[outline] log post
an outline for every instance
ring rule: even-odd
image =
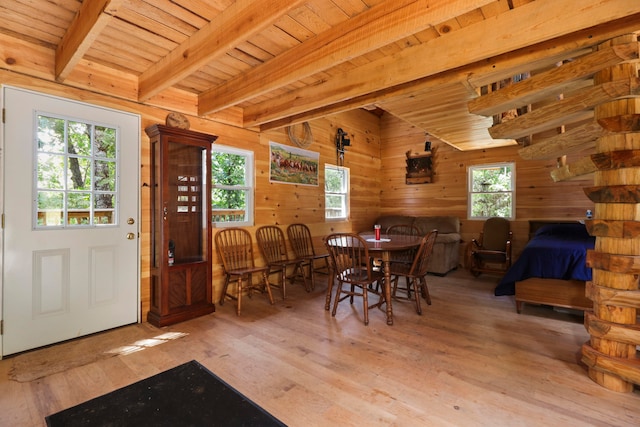
[[[590,378],[607,389],[622,392],[631,392],[640,377],[638,361],[636,357],[636,345],[640,345],[638,338],[637,316],[640,306],[637,300],[631,297],[612,299],[610,295],[637,295],[640,272],[640,191],[640,167],[632,162],[620,162],[610,169],[598,169],[594,175],[594,187],[585,189],[585,193],[595,203],[594,220],[586,222],[591,234],[596,236],[596,247],[587,254],[587,263],[593,270],[593,280],[588,286],[587,296],[593,301],[593,312],[585,315],[585,326],[590,335],[590,340],[582,346],[582,360],[588,366]],[[640,150],[640,97],[634,95],[605,102],[594,107],[595,119],[606,132],[596,141],[596,152],[611,157],[613,153],[625,151],[626,156],[635,157],[633,150]],[[638,79],[638,61],[627,61],[595,73],[594,86],[603,85],[623,79]],[[636,35],[628,35],[611,40],[599,48],[609,48],[613,45],[638,42]],[[603,333],[603,330],[623,331],[615,334]]]

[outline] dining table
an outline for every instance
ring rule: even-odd
[[[375,256],[377,253],[382,261],[384,277],[383,291],[384,299],[381,303],[384,302],[386,306],[387,325],[393,325],[392,297],[391,296],[391,253],[398,251],[403,251],[418,247],[421,244],[422,236],[405,235],[381,235],[379,240],[376,240],[374,232],[370,233],[360,233],[360,235],[366,242],[370,255]]]

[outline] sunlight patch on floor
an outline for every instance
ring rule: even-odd
[[[120,355],[127,355],[133,353],[168,342],[169,341],[181,338],[189,334],[188,333],[178,332],[168,332],[152,338],[140,340],[137,341],[132,344],[119,347],[106,351],[106,353]]]

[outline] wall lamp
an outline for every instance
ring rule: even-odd
[[[425,146],[424,150],[427,151],[431,151],[431,143],[430,138],[428,133],[426,133],[425,136],[426,140],[425,142]]]
[[[347,133],[340,128],[337,129],[336,139],[337,157],[337,161],[338,165],[343,166],[344,161],[345,147],[350,146],[351,142],[349,138]]]

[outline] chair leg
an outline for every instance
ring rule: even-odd
[[[420,279],[422,286],[421,285],[422,290],[422,294],[425,299],[426,300],[428,305],[431,305],[431,299],[427,284],[426,279],[425,277],[421,277]]]
[[[335,317],[337,311],[337,307],[340,300],[342,289],[343,283],[338,280],[335,297],[334,298],[334,304],[332,312],[332,316]]]
[[[274,301],[270,286],[268,279],[268,276],[266,272],[262,272],[263,279],[263,283],[265,288],[268,295],[269,301],[272,306],[274,302]]]
[[[331,270],[329,270],[327,288],[325,300],[325,310],[329,310],[330,309],[331,297],[331,293],[334,285],[335,279]]]
[[[222,293],[220,298],[219,303],[221,306],[224,305],[225,299],[227,292],[228,287],[230,280],[230,275],[227,274],[225,277],[225,281],[223,285]]]
[[[369,305],[368,304],[368,291],[366,286],[362,286],[363,305],[364,317],[364,325],[368,325],[369,321],[368,312]]]
[[[314,261],[315,260],[311,259],[309,261],[309,271],[310,287],[310,291],[316,290],[315,289],[314,270]]]
[[[391,294],[392,298],[395,298],[397,289],[398,276],[391,276],[390,284],[391,288]]]
[[[282,296],[283,300],[286,299],[286,267],[284,266],[282,267],[281,280],[281,284]]]
[[[419,288],[423,287],[422,286],[422,282],[416,278],[413,278],[407,286],[408,286],[409,289],[410,284],[413,285],[414,297],[415,302],[416,306],[416,311],[420,316],[422,313],[421,304],[420,300],[422,292],[421,293]],[[408,277],[407,280],[409,281]]]
[[[241,302],[243,289],[242,282],[243,284],[242,276],[239,276],[238,282],[237,285],[237,293],[238,291],[237,298],[237,316],[240,316],[241,312]]]
[[[252,274],[248,274],[247,279],[248,286],[247,287],[247,296],[250,298],[254,297],[253,296],[254,287],[253,283]]]
[[[307,281],[307,279],[306,274],[303,267],[302,262],[301,262],[297,264],[296,263],[295,270],[302,278],[304,287],[307,292],[311,292],[312,288],[313,281],[311,281],[311,286]],[[294,276],[295,278],[295,273]]]
[[[412,283],[411,279],[409,277],[405,276],[404,276],[406,284],[404,285],[407,287],[398,289],[399,288],[399,283],[400,277],[398,274],[391,279],[392,287],[392,298],[396,298],[398,290],[407,292],[406,298],[411,300]]]
[[[480,261],[476,259],[477,258],[473,255],[472,254],[471,264],[469,269],[471,273],[474,277],[478,277],[481,273],[481,271],[478,271],[477,268],[481,268]]]

